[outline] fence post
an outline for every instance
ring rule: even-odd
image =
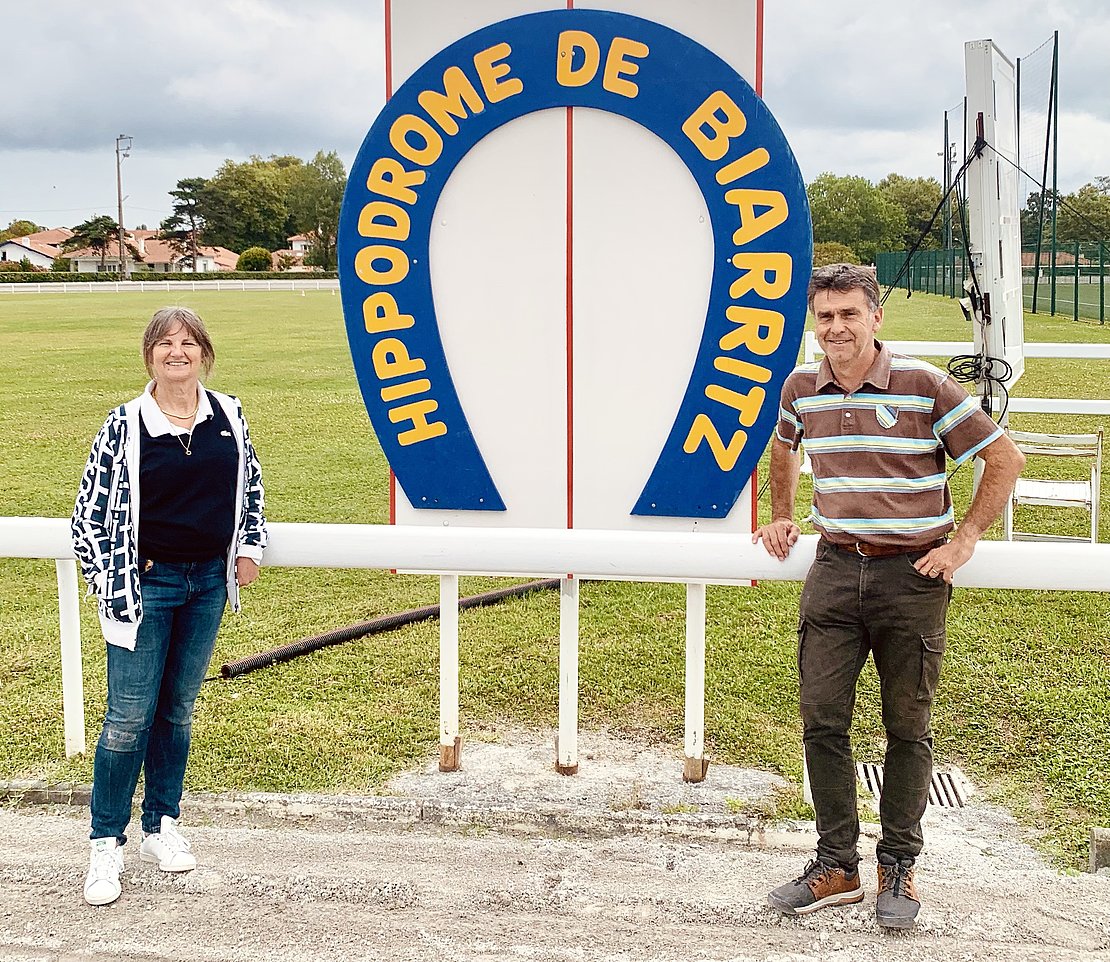
[[[458,575],[440,575],[440,615],[439,619],[440,649],[440,752],[439,771],[444,772],[457,771],[461,766],[461,737],[459,731],[459,679],[458,634],[459,611],[458,604]]]
[[[1079,307],[1080,271],[1080,242],[1076,240],[1074,253],[1075,261],[1074,265],[1073,294],[1073,320],[1078,322],[1079,316]]]
[[[560,590],[559,708],[559,725],[556,743],[556,771],[565,775],[572,775],[578,772],[577,747],[579,636],[579,583],[574,574],[561,579]]]
[[[704,755],[705,634],[706,588],[704,582],[686,584],[686,651],[685,674],[685,756],[683,778],[685,782],[700,782],[704,780],[708,764]]]
[[[1099,246],[1099,316],[1100,324],[1105,325],[1105,243],[1100,241]]]
[[[58,584],[64,737],[66,756],[71,757],[85,752],[84,710],[79,601],[80,593],[76,560],[58,558],[55,562]]]

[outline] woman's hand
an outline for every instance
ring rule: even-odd
[[[251,584],[259,576],[259,565],[251,558],[244,556],[240,556],[236,558],[236,579],[239,586],[244,587]]]

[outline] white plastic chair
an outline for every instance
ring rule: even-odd
[[[1096,434],[1062,435],[1015,431],[1009,431],[1009,435],[1019,449],[1026,455],[1083,459],[1090,462],[1090,474],[1088,480],[1063,480],[1023,477],[1018,479],[1006,509],[1004,520],[1006,540],[1071,542],[1098,541],[1103,431],[1101,427]],[[1090,514],[1090,538],[1017,531],[1013,529],[1013,513],[1017,505],[1030,505],[1086,509]]]

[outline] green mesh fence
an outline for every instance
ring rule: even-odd
[[[1053,251],[1049,248],[1040,249],[1039,270],[1037,245],[1025,245],[1022,252],[1024,304],[1026,312],[1068,316],[1075,320],[1095,321],[1105,325],[1107,317],[1107,289],[1110,285],[1110,245],[1105,242],[1089,242],[1057,246],[1053,271]],[[962,249],[917,251],[905,270],[906,252],[880,252],[876,258],[877,275],[880,286],[952,297],[964,297],[963,283],[969,275],[966,252]]]

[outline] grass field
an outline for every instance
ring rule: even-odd
[[[949,648],[936,711],[936,749],[940,764],[956,763],[991,794],[1010,805],[1045,847],[1068,866],[1083,863],[1090,825],[1110,825],[1110,595],[959,590],[951,611]],[[322,651],[287,665],[205,685],[198,707],[188,789],[372,791],[390,774],[428,756],[437,742],[437,628],[432,623]],[[275,521],[382,523],[387,517],[387,469],[358,396],[335,295],[231,292],[186,294],[179,299],[209,320],[219,357],[211,386],[242,397],[265,471],[268,516]],[[33,295],[0,301],[0,515],[67,517],[91,439],[110,407],[137,393],[145,379],[137,346],[145,322],[167,294]],[[710,588],[708,601],[706,710],[707,750],[712,757],[801,777],[795,670],[796,584],[765,584],[752,589]],[[682,738],[684,595],[681,586],[592,583],[582,586],[581,723],[675,746],[677,779]],[[50,562],[0,561],[0,777],[89,780],[90,759],[65,760],[62,739],[55,576]],[[491,738],[505,725],[524,725],[554,731],[557,723],[558,598],[541,594],[461,616],[463,738]],[[435,579],[377,572],[271,569],[249,590],[243,615],[224,620],[215,664],[351,622],[438,600]],[[898,339],[968,339],[969,332],[952,300],[895,293],[888,304],[887,336]],[[1110,364],[1033,358],[1019,389],[1025,396],[1110,398]],[[94,745],[104,704],[103,648],[91,603],[82,605],[87,741]],[[878,761],[882,744],[874,673],[868,668],[860,695],[856,738],[859,757]],[[1045,341],[1106,341],[1107,329],[1030,316],[1025,337]],[[1098,419],[1019,415],[1014,427],[1079,431]],[[969,499],[971,471],[962,469],[951,481],[958,508]],[[489,581],[467,577],[462,592],[481,590]],[[1110,515],[1104,502],[1101,540],[1110,540]]]
[[[1084,282],[1077,285],[1071,280],[1058,278],[1056,285],[1056,315],[1091,320],[1104,323],[1110,313],[1110,286],[1104,278],[1101,284]],[[1048,315],[1052,307],[1051,295],[1052,291],[1051,281],[1040,282],[1037,291],[1037,314]],[[1033,284],[1027,282],[1024,286],[1024,305],[1027,312],[1033,309]]]

